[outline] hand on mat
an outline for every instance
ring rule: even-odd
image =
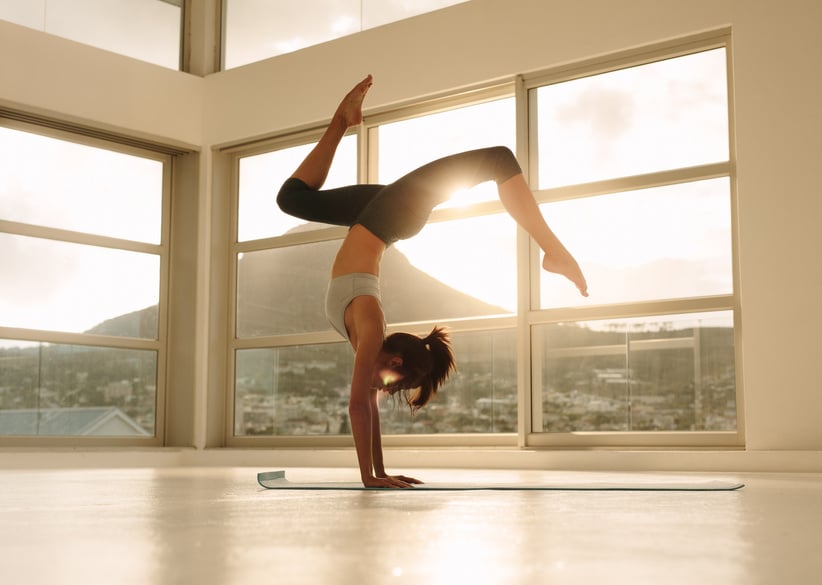
[[[413,484],[422,484],[423,482],[414,478],[401,475],[395,475],[397,476],[373,477],[363,481],[364,487],[393,488],[413,488]]]

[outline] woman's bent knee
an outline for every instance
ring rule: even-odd
[[[276,198],[276,202],[279,208],[285,213],[291,215],[298,215],[301,211],[301,205],[302,195],[309,187],[301,180],[292,177],[286,180],[280,189]]]
[[[514,154],[511,149],[505,146],[497,146],[489,148],[495,162],[494,177],[498,185],[514,176],[523,172]]]

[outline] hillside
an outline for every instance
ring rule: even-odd
[[[324,242],[316,244],[245,254],[239,262],[238,291],[238,333],[241,337],[324,330],[328,328],[324,314],[324,298],[332,261],[339,242]],[[487,304],[448,286],[412,266],[403,254],[392,247],[386,251],[382,265],[381,283],[383,305],[388,323],[490,315],[505,313],[503,309]]]
[[[339,242],[322,242],[315,244],[243,254],[238,264],[238,294],[237,329],[240,337],[249,337],[323,330],[328,328],[324,313],[324,298],[332,261]],[[495,315],[505,313],[503,309],[486,303],[452,288],[412,266],[405,256],[391,246],[383,258],[381,280],[384,310],[388,322],[407,322],[423,320]],[[157,309],[153,306],[106,320],[86,332],[94,334],[137,337],[153,337],[157,324]]]

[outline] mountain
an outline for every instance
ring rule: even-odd
[[[272,249],[242,254],[238,262],[237,307],[237,331],[240,338],[327,330],[329,327],[324,315],[324,299],[332,262],[339,245],[338,240],[304,245]],[[413,266],[404,255],[393,247],[389,247],[383,257],[381,276],[382,301],[387,322],[411,322],[424,320],[461,318],[505,314],[505,309],[491,305],[446,285]],[[157,330],[157,307],[153,306],[109,319],[86,332],[94,334],[151,338]],[[315,228],[309,224],[292,230],[299,231]]]
[[[90,334],[153,339],[156,336],[158,323],[157,306],[155,305],[150,307],[115,317],[102,322],[85,332]]]
[[[338,241],[332,241],[244,254],[238,263],[237,328],[239,337],[248,337],[324,330],[328,328],[324,313],[324,299],[332,262],[339,245]],[[384,255],[381,272],[382,301],[387,322],[408,322],[424,320],[481,316],[506,313],[503,309],[487,304],[446,285],[411,265],[405,256],[390,246]]]

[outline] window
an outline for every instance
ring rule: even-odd
[[[532,404],[532,444],[585,443],[572,433],[636,433],[655,431],[707,433],[706,442],[738,442],[735,373],[733,230],[726,48],[721,46],[635,64],[593,75],[574,75],[555,81],[526,81],[530,110],[531,183],[537,185],[542,212],[585,269],[592,298],[583,300],[553,275],[541,273],[531,313]]]
[[[273,3],[265,0],[225,0],[224,35],[225,42],[224,68],[229,69],[290,52],[400,20],[460,3],[467,0],[418,0],[412,3],[393,0],[292,0]]]
[[[350,381],[352,361],[348,344],[332,343],[237,350],[236,354],[234,436],[269,435],[325,435],[348,434],[348,385]]]
[[[0,434],[20,436],[124,437],[140,440],[155,440],[162,393],[164,328],[163,294],[167,261],[166,213],[169,185],[169,158],[165,155],[10,121],[0,128],[0,155],[6,163],[0,173],[0,269],[5,276],[0,287]]]
[[[507,214],[472,211],[471,205],[497,201],[495,184],[487,182],[467,191],[457,192],[437,210],[457,209],[458,213],[441,213],[440,218],[448,221],[434,221],[415,237],[394,244],[392,254],[398,253],[409,263],[396,263],[403,271],[392,272],[390,263],[386,263],[382,281],[387,320],[396,323],[476,317],[516,312],[516,226]],[[377,153],[378,183],[388,183],[434,159],[472,149],[500,145],[515,149],[515,106],[513,97],[504,97],[424,115],[376,125],[369,130],[369,139],[379,144]],[[406,283],[424,276],[433,278],[443,289],[431,294],[439,300],[419,309],[420,301],[414,303]],[[476,258],[482,258],[483,270],[477,270]],[[494,274],[493,282],[489,282],[488,274]]]
[[[729,151],[727,82],[725,49],[719,48],[549,84],[531,88],[529,94],[536,117],[530,121],[537,137],[532,146],[537,156],[536,183],[540,189],[638,175],[728,161]]]
[[[533,351],[538,365],[534,385],[542,397],[542,408],[534,411],[535,428],[547,432],[644,431],[733,431],[736,427],[736,397],[734,377],[733,321],[731,312],[708,313],[537,325],[533,332]]]
[[[596,303],[633,303],[652,300],[729,295],[733,292],[732,272],[730,182],[728,177],[722,177],[541,204],[542,213],[555,225],[563,240],[585,266],[587,279]],[[561,286],[557,277],[546,273],[541,275],[540,308],[584,305],[590,303],[568,287]]]
[[[275,189],[289,177],[313,147],[315,143],[307,143],[239,158],[239,191],[238,238],[241,242],[270,237],[281,236],[298,229],[308,229],[306,222],[283,213],[274,205]],[[337,150],[336,155],[325,184],[326,189],[355,183],[357,179],[357,144],[355,135],[345,136]]]
[[[30,28],[173,69],[180,69],[180,59],[183,0],[7,0],[0,4],[0,18]]]
[[[235,437],[349,435],[347,408],[353,356],[349,345],[331,330],[324,316],[323,303],[329,271],[345,229],[305,223],[276,212],[271,186],[283,183],[315,143],[285,144],[279,149],[237,154],[236,167],[238,175],[236,265],[235,341],[233,345],[235,398],[231,426]],[[434,212],[433,220],[417,237],[388,248],[383,261],[381,279],[385,315],[390,326],[410,323],[419,332],[438,323],[482,322],[462,331],[452,326],[454,346],[460,353],[460,369],[444,394],[413,418],[401,401],[382,403],[385,434],[515,434],[517,430],[516,309],[516,227],[496,200],[496,190],[480,184],[468,193],[457,193]],[[421,114],[404,111],[366,123],[360,136],[378,146],[369,165],[378,182],[387,183],[429,160],[468,149],[501,144],[515,148],[515,112],[512,85],[488,91],[481,99],[468,104],[453,100],[441,111]],[[357,182],[357,134],[343,138],[325,188]],[[495,271],[495,286],[488,286],[488,270]],[[476,257],[482,257],[484,270],[476,270]],[[256,217],[268,217],[258,225]]]
[[[380,407],[387,444],[442,444],[515,444],[535,446],[726,445],[741,443],[735,364],[738,341],[734,256],[732,146],[730,141],[726,38],[720,38],[654,50],[565,70],[525,76],[516,83],[368,117],[357,134],[346,137],[327,186],[363,181],[386,183],[435,158],[468,149],[501,144],[518,152],[543,215],[584,267],[592,297],[585,299],[567,281],[541,270],[539,249],[522,236],[499,202],[493,183],[456,194],[433,211],[427,226],[415,238],[395,243],[385,254],[381,276],[384,309],[390,329],[426,333],[436,324],[450,328],[459,370],[433,402],[412,417],[401,401],[385,400]],[[266,437],[275,444],[312,438],[348,436],[347,406],[352,362],[352,351],[324,321],[323,298],[328,272],[345,229],[298,222],[275,212],[271,185],[283,182],[314,144],[306,137],[291,137],[235,153],[238,177],[235,332],[231,349],[235,400],[231,421],[234,445]],[[250,227],[262,215],[269,217],[264,226]]]
[[[400,435],[423,434],[496,434],[501,441],[503,435],[516,433],[518,424],[517,355],[516,330],[512,327],[495,330],[452,332],[452,343],[455,354],[458,358],[458,369],[445,385],[437,397],[412,417],[408,409],[401,400],[382,399],[381,407],[381,424],[383,433]]]

